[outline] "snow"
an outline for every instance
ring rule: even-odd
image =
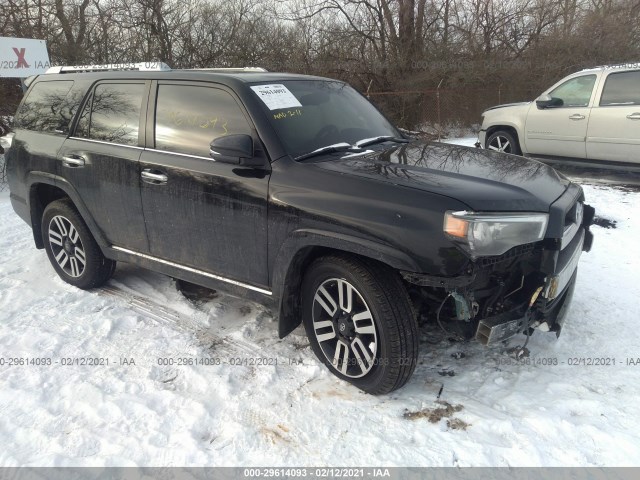
[[[594,227],[594,250],[582,256],[574,301],[561,336],[538,332],[529,341],[530,364],[515,362],[502,347],[488,349],[473,342],[453,342],[433,326],[422,329],[420,364],[408,386],[382,397],[369,396],[333,377],[314,357],[301,328],[283,340],[277,339],[277,326],[271,314],[258,304],[222,295],[204,295],[192,301],[181,295],[170,278],[121,263],[107,287],[86,292],[65,284],[55,274],[43,250],[35,250],[30,228],[12,212],[7,191],[0,193],[0,360],[0,421],[0,466],[183,466],[204,465],[227,466],[339,466],[627,466],[640,464],[640,414],[636,405],[640,394],[640,365],[626,365],[626,359],[640,357],[640,344],[635,307],[640,294],[637,250],[640,222],[632,213],[640,211],[640,192],[598,184],[584,186],[587,198],[601,216],[617,221],[617,228]],[[227,365],[159,366],[158,358],[222,359]],[[615,366],[568,365],[570,358],[615,357]],[[63,358],[109,358],[109,366],[61,365]],[[51,366],[8,366],[10,358],[51,358]],[[231,359],[278,359],[278,365],[231,365]],[[135,365],[121,365],[122,359],[133,359]],[[507,346],[522,344],[522,335]],[[442,386],[441,402],[435,401]]]
[[[476,136],[472,137],[465,137],[455,138],[443,139],[442,142],[445,143],[449,143],[458,145],[471,147],[475,147],[475,143],[478,142],[478,138],[479,137]]]

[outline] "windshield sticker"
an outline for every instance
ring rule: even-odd
[[[274,84],[270,85],[265,85],[251,86],[251,88],[260,98],[270,110],[275,110],[288,108],[301,107],[302,106],[294,95],[282,84]]]

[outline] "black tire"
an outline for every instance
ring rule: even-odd
[[[517,138],[512,132],[505,130],[499,130],[491,134],[487,139],[485,147],[487,149],[518,155],[522,154],[521,152]],[[504,143],[506,140],[507,144]]]
[[[50,203],[44,210],[42,221],[42,233],[45,249],[52,265],[58,274],[64,281],[81,289],[89,289],[101,286],[109,280],[115,270],[116,262],[106,258],[83,220],[69,199],[62,199]]]
[[[302,284],[303,323],[312,348],[317,357],[338,377],[371,394],[386,394],[403,386],[410,378],[415,368],[418,354],[418,338],[417,323],[408,294],[397,272],[377,263],[340,255],[330,255],[314,261],[306,271]],[[327,304],[325,293],[320,294],[320,286],[330,295],[338,295],[337,290],[343,289],[342,299],[348,298],[347,289],[353,288],[352,299],[349,312],[339,307],[341,300],[334,302],[336,311],[329,321],[330,312],[316,300],[316,294],[321,295]],[[328,357],[338,358],[343,351],[348,351],[348,361],[331,362]],[[331,336],[333,331],[334,338],[319,341],[318,336]],[[331,320],[331,327],[318,327]],[[374,333],[363,333],[371,330],[371,323],[374,327]],[[354,322],[347,317],[361,317]],[[332,356],[331,344],[336,343]],[[339,341],[343,343],[341,347],[336,346]],[[356,322],[361,322],[358,331]]]

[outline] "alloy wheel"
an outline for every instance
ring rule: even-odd
[[[496,135],[491,141],[488,148],[492,150],[507,153],[512,153],[512,147],[511,143],[507,137],[500,135]]]
[[[68,275],[74,278],[80,277],[84,272],[86,265],[86,257],[83,245],[78,232],[70,220],[60,214],[52,218],[49,224],[48,233],[48,238],[55,260],[63,271]]]
[[[376,362],[376,355],[378,351],[378,338],[372,313],[364,299],[355,287],[344,279],[330,278],[322,283],[316,290],[313,301],[312,316],[314,333],[324,355],[334,368],[343,375],[352,378],[359,378],[365,376],[372,369]]]

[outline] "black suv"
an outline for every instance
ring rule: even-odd
[[[6,159],[13,208],[32,228],[36,247],[45,249],[55,270],[67,283],[86,289],[101,286],[112,275],[117,261],[130,262],[180,279],[268,304],[279,316],[279,336],[284,337],[303,322],[314,353],[335,375],[372,394],[386,393],[405,385],[414,370],[418,353],[417,318],[432,318],[444,329],[491,344],[536,328],[559,332],[573,292],[580,253],[590,248],[593,208],[584,205],[583,189],[544,164],[516,156],[469,148],[408,139],[359,93],[343,82],[324,78],[245,69],[229,70],[173,70],[132,64],[124,69],[60,67],[29,81],[29,88],[15,116],[15,137]]]

